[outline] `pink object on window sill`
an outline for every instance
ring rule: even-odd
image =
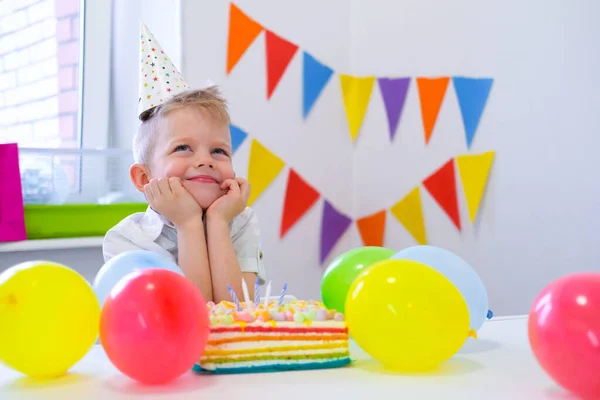
[[[20,175],[18,151],[18,145],[15,143],[0,144],[0,242],[27,240],[24,217],[24,208]]]

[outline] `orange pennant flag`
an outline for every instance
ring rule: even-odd
[[[227,67],[226,71],[228,75],[242,56],[264,28],[258,23],[249,17],[234,4],[230,2],[230,11],[229,30],[227,56]]]
[[[421,106],[422,118],[425,134],[425,141],[428,143],[432,134],[438,115],[441,105],[445,95],[449,80],[449,77],[433,78],[416,77]]]
[[[321,195],[297,173],[292,169],[290,169],[284,203],[283,214],[280,229],[280,236],[282,239],[285,235],[294,225],[315,203]]]
[[[414,238],[419,244],[424,245],[427,241],[420,192],[418,185],[407,195],[393,206],[391,207],[390,211]]]
[[[357,226],[365,246],[383,246],[384,238],[386,214],[386,209],[369,216],[364,217],[357,220]]]
[[[281,78],[299,47],[268,30],[266,32],[266,59],[267,63],[266,67],[267,71],[267,98],[269,99],[277,86]]]

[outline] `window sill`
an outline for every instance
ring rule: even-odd
[[[55,239],[50,239],[30,240],[0,243],[0,253],[9,252],[34,251],[39,250],[56,250],[67,249],[92,248],[101,247],[103,242],[103,236],[98,237],[67,238]]]

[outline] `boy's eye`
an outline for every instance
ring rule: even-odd
[[[213,153],[222,154],[226,156],[228,156],[228,154],[224,149],[220,148],[217,148],[213,150]]]
[[[182,151],[186,151],[191,150],[190,146],[186,145],[178,145],[174,150],[174,152]]]

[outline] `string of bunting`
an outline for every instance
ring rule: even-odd
[[[447,91],[451,79],[453,84],[461,112],[467,148],[470,149],[493,83],[493,78],[453,77],[444,76],[440,77],[415,77],[419,97],[425,142],[429,143],[433,133],[439,112]],[[247,50],[263,31],[265,35],[266,70],[267,78],[267,98],[271,99],[279,83],[299,49],[297,45],[276,34],[251,18],[234,4],[230,2],[226,74],[230,74]],[[408,77],[391,77],[357,76],[339,73],[339,78],[350,136],[353,142],[357,138],[373,92],[376,81],[385,106],[388,121],[390,140],[394,140],[412,78]],[[326,86],[331,82],[335,71],[305,50],[301,50],[303,72],[302,115],[306,119]]]
[[[388,211],[398,220],[419,244],[427,244],[427,238],[420,192],[425,189],[450,219],[459,232],[461,228],[456,185],[456,169],[460,178],[468,209],[470,222],[474,223],[482,200],[495,155],[494,150],[478,154],[466,154],[451,158],[392,206],[367,216],[363,216],[355,220],[337,209],[329,200],[325,198],[293,168],[289,168],[287,183],[280,229],[280,238],[283,238],[322,197],[324,204],[321,220],[320,251],[320,260],[322,264],[338,241],[351,225],[355,222],[365,246],[383,246],[386,221]],[[253,187],[248,205],[251,206],[281,173],[286,165],[282,159],[268,149],[255,138],[251,138],[248,172],[248,178]],[[231,132],[234,153],[241,145],[249,136],[242,128],[232,124]]]

